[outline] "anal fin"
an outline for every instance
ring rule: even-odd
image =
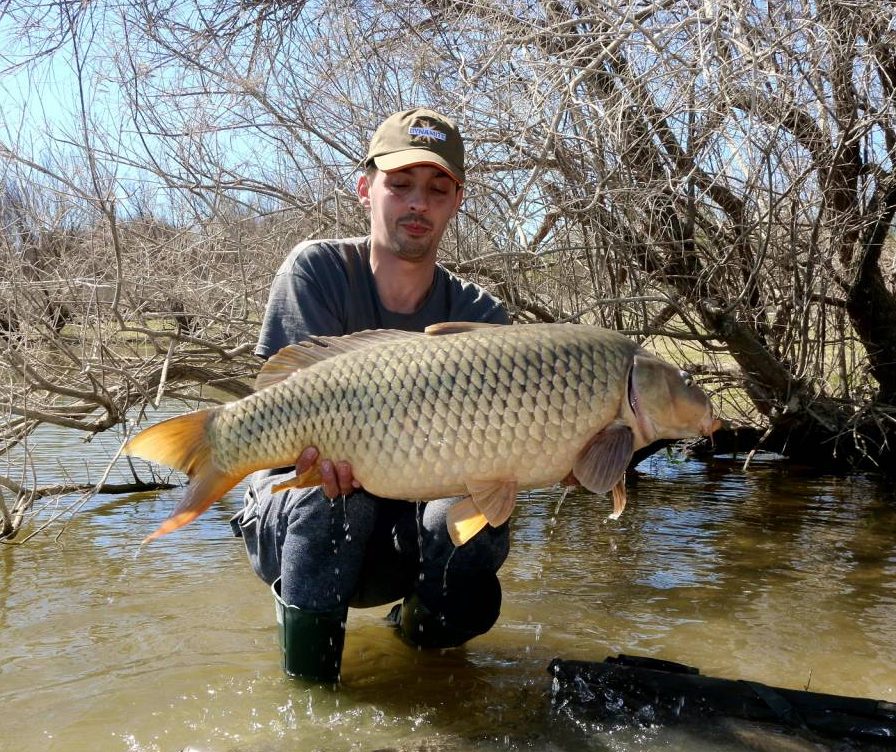
[[[321,485],[322,479],[319,466],[316,464],[300,475],[296,475],[289,479],[271,487],[271,493],[277,493],[292,488],[307,488]]]

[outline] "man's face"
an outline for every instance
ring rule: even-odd
[[[455,216],[462,200],[462,189],[447,173],[428,165],[421,165],[387,173],[377,170],[371,180],[366,174],[359,179],[358,194],[362,204],[370,213],[372,246],[385,250],[405,260],[413,261],[434,260],[439,243],[449,221]]]

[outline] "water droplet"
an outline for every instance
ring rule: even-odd
[[[423,550],[423,524],[422,520],[423,514],[423,503],[418,501],[415,504],[415,515],[417,530],[417,536],[419,560],[422,567],[424,561]]]
[[[443,572],[443,578],[442,587],[443,593],[447,593],[448,589],[448,581],[447,583],[449,565],[457,550],[456,546],[450,553],[445,565]]]

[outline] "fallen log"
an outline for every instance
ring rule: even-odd
[[[554,706],[568,708],[597,721],[642,725],[666,724],[699,720],[715,716],[776,723],[792,729],[828,737],[896,748],[896,704],[882,701],[779,688],[751,681],[725,679],[703,676],[698,669],[682,664],[645,657],[619,655],[600,662],[553,660],[548,669],[554,678],[552,693]]]

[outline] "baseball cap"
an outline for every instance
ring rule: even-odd
[[[379,170],[389,172],[417,165],[429,164],[443,170],[461,184],[465,181],[464,160],[464,148],[461,135],[454,121],[432,110],[424,108],[415,108],[394,113],[379,126],[371,140],[365,163],[373,162]]]

